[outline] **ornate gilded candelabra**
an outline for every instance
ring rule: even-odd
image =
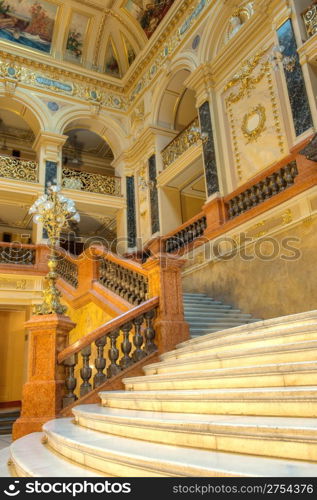
[[[56,283],[58,276],[56,270],[58,262],[56,250],[60,235],[62,229],[68,226],[69,220],[80,222],[80,216],[76,209],[75,204],[73,201],[63,196],[60,192],[61,188],[56,185],[52,185],[47,188],[47,193],[38,198],[28,212],[33,215],[33,222],[42,224],[47,233],[50,247],[49,263],[48,261],[49,272],[46,278],[48,285],[43,292],[43,303],[35,307],[34,313],[38,315],[57,314],[64,314],[67,308],[60,303],[60,298],[61,294],[57,288]]]

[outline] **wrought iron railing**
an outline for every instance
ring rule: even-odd
[[[76,288],[78,287],[78,266],[73,262],[69,260],[64,256],[60,255],[56,271],[61,278],[62,278],[73,287]]]
[[[39,173],[38,163],[33,161],[20,159],[13,157],[0,155],[0,177],[12,179],[27,182],[38,183],[38,171]]]
[[[302,15],[308,37],[310,37],[314,35],[317,31],[317,5],[312,5]]]
[[[29,245],[23,245],[11,243],[0,243],[0,264],[29,265],[34,265],[36,261],[36,247]]]
[[[66,393],[63,399],[63,408],[76,402],[78,398],[84,396],[124,370],[155,352],[157,348],[155,341],[156,335],[154,321],[160,298],[156,297],[108,322],[64,350],[58,355],[58,363],[66,366],[66,377],[65,381]],[[77,392],[76,389],[79,376],[82,382]],[[124,339],[118,344],[120,333]],[[92,356],[95,360],[93,368],[91,361]],[[81,360],[77,359],[80,353]]]
[[[178,231],[173,235],[165,240],[165,250],[168,254],[176,251],[188,245],[198,238],[203,236],[205,231],[207,227],[207,221],[206,216],[203,215],[185,225]]]
[[[192,122],[181,132],[163,149],[161,153],[163,161],[164,168],[166,168],[175,161],[185,152],[192,146],[198,144],[201,139],[201,136],[199,128],[199,121],[197,117],[193,122]]]
[[[121,179],[118,177],[110,176],[106,176],[98,174],[74,170],[64,167],[62,171],[62,185],[64,188],[71,189],[113,196],[121,196]]]
[[[293,161],[280,169],[276,172],[268,176],[234,197],[228,201],[228,210],[229,218],[231,219],[236,217],[267,200],[280,193],[293,185],[298,174],[298,171],[296,161]]]
[[[100,261],[99,274],[99,282],[104,286],[118,295],[133,305],[138,305],[147,300],[149,288],[148,280],[147,276],[132,270],[110,260],[104,259]]]

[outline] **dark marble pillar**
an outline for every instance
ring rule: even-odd
[[[57,170],[58,166],[57,162],[50,161],[46,161],[45,166],[45,185],[44,189],[46,193],[48,185],[53,184],[57,182]],[[46,230],[44,228],[43,230],[43,239],[48,239],[48,235]]]
[[[156,156],[152,155],[149,159],[148,163],[149,181],[151,182],[150,191],[150,196],[151,218],[151,223],[152,235],[161,230],[160,229],[159,211],[158,196],[157,183],[156,176],[157,178],[156,160]]]
[[[57,162],[50,161],[46,161],[45,176],[45,191],[49,183],[52,184],[56,183],[57,177]]]
[[[128,248],[134,248],[136,245],[137,230],[136,229],[136,217],[135,194],[135,187],[134,176],[129,176],[131,177],[126,177],[126,186],[127,208],[127,226],[128,244]]]
[[[207,189],[208,197],[219,191],[219,183],[217,169],[214,140],[213,131],[210,112],[209,102],[207,101],[199,108],[199,112],[201,132],[208,135],[208,139],[203,144],[204,163],[206,180]]]
[[[291,20],[289,18],[277,31],[279,45],[284,47],[283,56],[291,58],[290,65],[283,61],[284,72],[286,80],[291,108],[292,112],[296,136],[300,135],[313,126],[313,122],[303,75],[302,69],[297,51],[297,45]]]

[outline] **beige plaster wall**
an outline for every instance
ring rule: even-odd
[[[271,261],[264,261],[257,258],[252,261],[244,262],[239,255],[228,261],[217,261],[184,276],[183,281],[184,292],[201,292],[206,293],[214,298],[239,308],[244,312],[251,313],[256,317],[265,319],[300,312],[317,309],[317,218],[313,221],[309,220],[274,237],[281,243],[282,239],[286,237],[300,238],[300,243],[295,244],[301,251],[300,259],[293,261],[283,260],[279,257]],[[252,248],[249,248],[247,253],[252,255]]]

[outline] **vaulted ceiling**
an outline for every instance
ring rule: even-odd
[[[175,0],[107,0],[0,0],[0,41],[2,45],[9,44],[47,55],[106,74],[114,78],[120,78],[127,72],[167,14],[172,15],[169,11]]]

